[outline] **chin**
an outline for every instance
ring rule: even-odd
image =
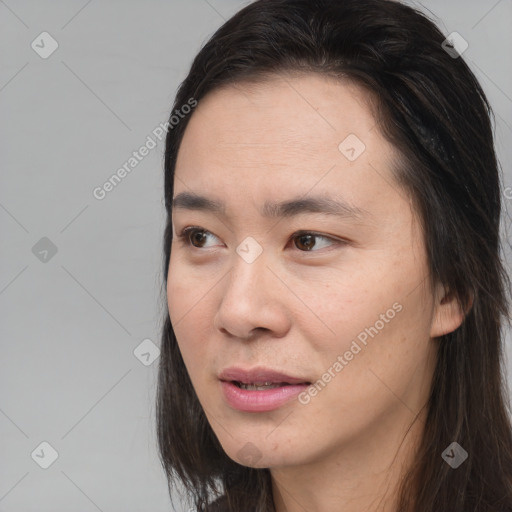
[[[287,466],[300,464],[304,456],[303,445],[298,438],[295,442],[290,442],[289,437],[282,439],[278,436],[273,434],[269,439],[267,430],[256,433],[253,428],[251,433],[245,436],[239,434],[231,437],[224,432],[219,440],[227,456],[239,464],[247,467],[256,468],[269,468]]]

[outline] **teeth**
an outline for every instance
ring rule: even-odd
[[[262,390],[271,389],[279,387],[280,387],[285,384],[283,383],[270,383],[272,382],[259,383],[247,384],[238,382],[237,384],[241,389],[250,390]]]

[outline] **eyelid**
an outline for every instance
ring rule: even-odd
[[[290,237],[287,244],[295,238],[306,235],[312,235],[318,238],[323,238],[332,242],[331,246],[318,250],[306,251],[302,251],[296,248],[296,251],[303,254],[309,254],[318,253],[325,249],[330,250],[332,246],[339,246],[347,245],[348,241],[336,237],[312,230],[296,230]],[[187,226],[178,233],[177,237],[189,248],[200,250],[207,250],[212,248],[201,248],[193,246],[190,242],[188,236],[190,232],[196,230],[213,236],[218,238],[215,234],[210,231],[199,226]]]

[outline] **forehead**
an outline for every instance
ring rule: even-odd
[[[367,93],[353,84],[317,74],[275,76],[261,83],[243,83],[225,86],[210,93],[200,100],[187,126],[179,151],[176,167],[175,191],[211,192],[217,197],[229,196],[233,201],[246,199],[250,192],[252,201],[261,205],[267,200],[280,200],[286,197],[303,195],[314,189],[315,193],[335,192],[351,203],[370,203],[375,200],[375,188],[392,179],[389,171],[395,150],[381,135],[370,108]]]
[[[293,145],[296,156],[309,157],[312,151],[324,151],[337,155],[337,145],[351,132],[363,139],[379,138],[370,132],[375,125],[375,121],[370,111],[368,94],[350,82],[342,82],[331,77],[313,73],[309,74],[286,74],[268,77],[265,81],[256,83],[246,82],[224,86],[211,92],[200,100],[186,129],[182,145],[186,146],[189,139],[194,138],[193,143],[216,150],[228,149],[230,145],[237,145],[237,152],[257,153],[261,146],[265,146],[265,152],[285,149]]]

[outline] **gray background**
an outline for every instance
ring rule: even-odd
[[[146,340],[139,360],[133,352],[147,338],[158,347],[162,312],[166,306],[159,301],[162,278],[160,265],[164,215],[162,181],[163,142],[159,143],[102,201],[94,198],[92,190],[105,182],[143,144],[159,124],[166,121],[177,86],[185,76],[193,56],[216,28],[246,3],[233,0],[131,1],[68,0],[64,1],[0,0],[0,45],[2,49],[0,84],[1,151],[0,224],[2,232],[0,279],[1,348],[0,367],[0,511],[173,511],[157,456],[153,417],[157,362],[155,350]],[[505,175],[505,185],[512,187],[512,71],[511,0],[434,1],[407,3],[432,12],[444,33],[459,32],[470,44],[463,55],[480,80],[496,112],[496,145]],[[44,60],[30,46],[44,30],[50,33],[60,47]],[[59,456],[47,470],[37,465],[52,455],[42,442],[50,443]],[[51,240],[58,252],[44,254],[45,246],[44,236]],[[509,336],[507,347],[509,380],[512,349]],[[511,188],[505,206],[512,212]],[[510,212],[504,226],[510,234]],[[174,510],[186,510],[177,501]]]

